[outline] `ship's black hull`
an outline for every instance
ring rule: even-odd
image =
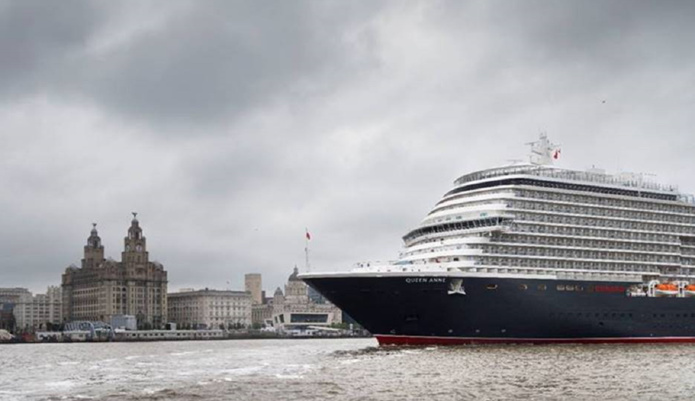
[[[695,298],[628,296],[628,288],[633,283],[544,280],[517,278],[446,277],[428,276],[309,276],[304,280],[376,336],[381,344],[430,344],[547,342],[695,342]],[[452,280],[462,280],[461,291],[452,291]]]

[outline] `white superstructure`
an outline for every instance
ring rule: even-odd
[[[418,226],[404,236],[405,248],[397,262],[361,264],[358,271],[382,272],[445,271],[451,273],[551,276],[560,279],[622,281],[643,282],[647,279],[695,279],[695,209],[692,196],[681,194],[676,187],[657,184],[638,174],[609,175],[600,170],[576,171],[558,168],[550,164],[560,156],[559,148],[542,135],[540,141],[533,143],[531,163],[484,170],[461,176]]]

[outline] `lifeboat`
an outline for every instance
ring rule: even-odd
[[[655,285],[654,292],[655,296],[660,297],[670,297],[677,296],[679,291],[678,292],[678,288],[675,284],[669,283],[663,283]]]
[[[685,286],[683,290],[684,295],[687,297],[695,297],[695,284],[690,284],[686,286]]]

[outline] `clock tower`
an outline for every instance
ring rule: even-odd
[[[104,260],[104,248],[102,244],[96,228],[96,223],[93,223],[93,227],[90,234],[89,238],[87,240],[87,245],[84,246],[84,257],[82,261],[82,268],[95,268],[99,266]]]
[[[149,257],[146,248],[146,240],[142,234],[142,230],[137,219],[137,213],[133,212],[133,217],[130,228],[128,230],[128,234],[124,239],[124,251],[122,255],[122,260],[126,267],[140,267],[146,265],[149,261]]]

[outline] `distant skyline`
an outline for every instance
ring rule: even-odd
[[[305,227],[311,234],[311,270],[349,269],[356,261],[396,259],[402,244],[400,237],[415,226],[459,175],[527,158],[525,143],[535,140],[541,130],[563,147],[558,167],[582,169],[592,167],[652,174],[657,182],[676,184],[686,193],[694,193],[695,55],[690,48],[695,41],[695,3],[622,1],[587,2],[419,1],[279,2],[165,1],[120,2],[66,1],[59,8],[41,0],[0,1],[0,186],[0,287],[22,286],[42,293],[47,285],[58,285],[64,268],[78,262],[94,221],[109,256],[119,260],[132,212],[137,212],[152,259],[162,262],[169,274],[169,289],[243,287],[245,273],[260,272],[267,292],[283,285],[295,265],[304,266]]]

